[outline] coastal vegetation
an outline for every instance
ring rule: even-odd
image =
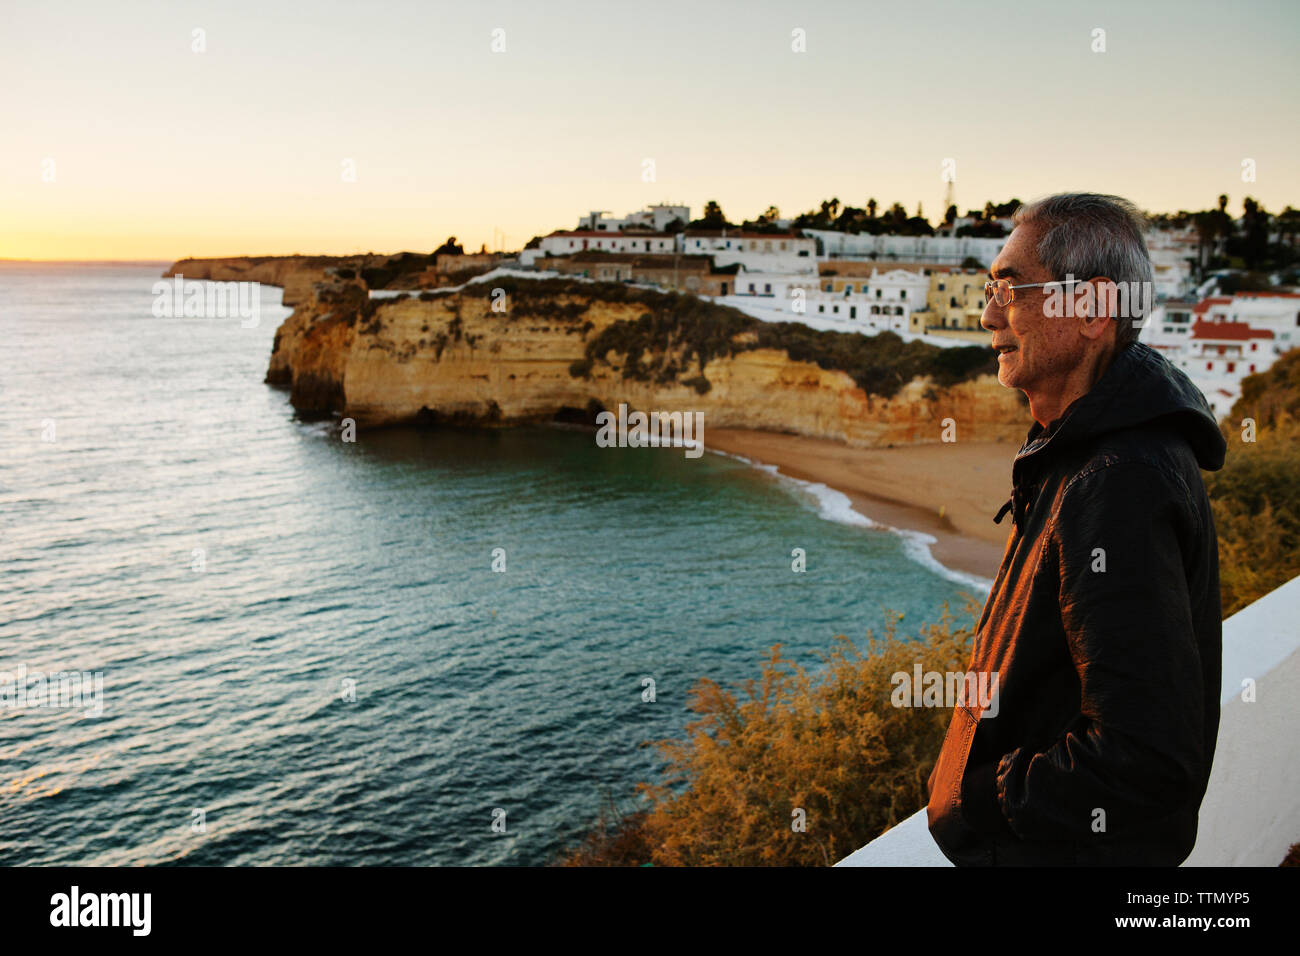
[[[415,276],[434,265],[436,255],[427,255],[411,252],[403,252],[389,258],[382,264],[361,269],[361,275],[367,285],[373,289],[386,289],[400,286],[411,287],[415,284]]]
[[[591,301],[636,303],[646,309],[636,320],[611,323],[587,343],[584,359],[574,362],[570,370],[575,377],[587,378],[598,363],[615,367],[609,356],[615,356],[623,378],[643,382],[671,380],[668,370],[697,370],[692,386],[703,394],[710,386],[704,373],[707,364],[717,358],[733,358],[740,352],[758,349],[784,350],[791,359],[845,372],[868,394],[890,398],[916,376],[929,376],[937,385],[948,386],[996,371],[996,361],[988,348],[973,346],[946,349],[918,341],[906,342],[892,331],[872,335],[816,330],[797,322],[766,322],[693,295],[640,289],[616,283],[580,283],[575,280],[552,279],[540,282],[503,280],[512,299],[511,310],[576,321]],[[541,304],[564,297],[572,311],[556,315],[557,306]],[[491,290],[470,286],[462,294],[486,295]]]
[[[817,330],[798,323],[758,323],[755,327],[759,337],[752,347],[783,349],[794,359],[812,362],[825,369],[838,369],[846,372],[869,394],[890,397],[916,376],[928,376],[937,384],[945,387],[986,374],[996,374],[996,359],[988,347],[972,346],[945,349],[915,340],[907,343],[895,333],[886,331],[873,336]]]
[[[698,717],[687,726],[685,740],[662,740],[657,746],[667,765],[663,783],[639,787],[645,806],[622,816],[608,806],[596,827],[560,861],[564,865],[732,865],[825,866],[833,863],[907,817],[926,802],[926,782],[939,751],[952,712],[942,707],[894,707],[892,675],[899,672],[961,670],[969,659],[971,624],[960,625],[946,610],[937,625],[921,627],[914,641],[898,635],[897,619],[887,626],[882,638],[868,634],[864,648],[840,636],[815,674],[780,654],[780,644],[771,648],[758,680],[748,680],[738,693],[703,678],[694,688],[689,705]]]
[[[1225,618],[1300,574],[1300,468],[1300,349],[1293,349],[1264,371],[1242,380],[1242,394],[1222,426],[1229,447],[1223,469],[1205,476],[1219,541],[1222,604]]]
[[[344,284],[321,288],[316,293],[317,301],[321,304],[329,307],[328,315],[333,319],[354,325],[360,320],[363,324],[363,332],[369,328],[364,323],[371,321],[382,302],[379,300],[371,299],[364,285],[354,282],[348,282]]]
[[[573,329],[577,327],[594,301],[636,301],[627,294],[644,290],[632,290],[622,284],[614,283],[601,283],[602,294],[594,295],[590,286],[571,279],[551,279],[538,280],[501,277],[490,283],[484,282],[467,285],[457,293],[462,299],[491,298],[500,290],[505,294],[509,309],[503,314],[513,320],[525,318],[547,320]]]

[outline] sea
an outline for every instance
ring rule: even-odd
[[[260,321],[157,315],[155,284],[168,263],[2,263],[0,275],[0,865],[547,865],[583,837],[604,808],[638,809],[638,783],[659,783],[665,764],[654,742],[683,737],[692,685],[706,677],[731,688],[758,676],[771,646],[814,671],[839,634],[860,642],[900,613],[902,632],[963,606],[987,584],[938,566],[922,537],[873,525],[840,494],[719,453],[688,459],[681,449],[598,448],[592,431],[564,427],[363,430],[348,443],[333,420],[305,420],[264,377],[276,328],[287,314],[277,287],[259,287]]]

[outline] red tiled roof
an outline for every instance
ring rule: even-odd
[[[1274,333],[1270,330],[1256,329],[1243,322],[1208,322],[1198,319],[1193,326],[1191,337],[1195,339],[1210,340],[1241,341],[1255,338],[1262,339],[1274,339]]]
[[[1201,314],[1207,311],[1212,305],[1227,305],[1231,303],[1231,297],[1211,297],[1198,302],[1192,311],[1197,314]]]

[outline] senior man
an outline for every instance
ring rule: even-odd
[[[1001,566],[977,627],[969,673],[996,676],[997,706],[983,711],[975,700],[956,708],[929,783],[928,828],[945,855],[957,865],[1177,865],[1191,853],[1216,743],[1219,718],[1221,624],[1216,535],[1200,470],[1222,467],[1226,444],[1203,396],[1180,371],[1135,338],[1150,305],[1152,269],[1137,208],[1116,196],[1061,193],[1018,209],[1012,234],[992,265],[982,326],[991,332],[1002,386],[1024,390],[1034,422],[1012,465],[1012,496],[996,517],[1013,521]]]

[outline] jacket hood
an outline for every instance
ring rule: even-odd
[[[1016,467],[1051,444],[1060,445],[1089,439],[1103,434],[1160,420],[1174,427],[1188,443],[1202,469],[1213,471],[1222,467],[1226,450],[1226,442],[1204,396],[1183,372],[1172,365],[1159,353],[1145,344],[1133,343],[1118,354],[1097,384],[1068,408],[1062,417],[1045,428],[1034,425],[1016,458]]]

